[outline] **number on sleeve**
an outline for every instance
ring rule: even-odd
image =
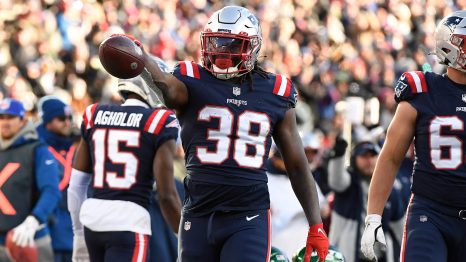
[[[459,118],[455,116],[449,117],[435,117],[432,121],[430,125],[430,147],[431,145],[430,155],[433,165],[438,169],[450,170],[458,168],[458,166],[462,164],[463,154],[462,150],[463,146],[462,141],[458,137],[454,136],[447,136],[441,134],[442,127],[448,127],[452,130],[457,131],[464,131],[464,123]],[[449,153],[447,158],[442,158],[442,149],[448,148]]]
[[[136,178],[139,161],[135,155],[129,152],[121,152],[119,146],[121,142],[125,143],[127,147],[139,147],[140,141],[140,131],[118,130],[114,130],[98,129],[94,131],[92,138],[94,145],[94,188],[102,188],[105,180],[110,188],[121,189],[128,189],[136,182]],[[105,160],[108,156],[109,161],[115,164],[124,164],[124,175],[119,175],[115,172],[105,172]]]

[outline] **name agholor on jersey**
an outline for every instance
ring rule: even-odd
[[[127,118],[128,113],[126,112],[101,111],[99,111],[96,116],[94,122],[95,124],[99,125],[114,125],[124,127],[139,127],[143,114],[141,113],[130,113],[128,117]]]

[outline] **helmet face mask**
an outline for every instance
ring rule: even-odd
[[[466,72],[466,11],[457,11],[447,16],[440,21],[435,31],[435,38],[436,44],[435,51],[440,63],[456,69],[463,72]]]
[[[251,71],[254,67],[260,50],[262,39],[260,26],[258,20],[253,14],[243,7],[232,6],[228,6],[212,14],[201,35],[202,61],[204,68],[220,79],[228,79],[241,76]]]

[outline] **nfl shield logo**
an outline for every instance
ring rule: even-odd
[[[462,94],[462,101],[466,102],[466,94]]]
[[[189,221],[185,221],[184,226],[184,230],[186,231],[190,230],[191,224],[191,222]]]
[[[235,96],[239,96],[241,94],[241,90],[240,87],[233,87],[233,93]]]

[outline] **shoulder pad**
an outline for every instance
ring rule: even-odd
[[[200,79],[199,65],[197,63],[190,61],[181,61],[175,66],[174,71],[174,73],[177,73],[184,76],[188,76],[193,78]]]
[[[93,116],[98,105],[98,103],[94,103],[96,104],[92,104],[87,107],[83,115],[83,125],[84,125],[86,129],[92,128],[93,126]]]
[[[275,77],[275,82],[273,92],[274,94],[285,97],[289,97],[291,92],[291,86],[292,84],[290,79],[289,79],[285,76],[281,74],[276,74]]]
[[[395,87],[395,98],[396,102],[407,101],[413,99],[415,95],[421,93],[425,93],[428,91],[428,87],[426,81],[424,73],[420,71],[412,71],[408,72],[404,72],[400,77]]]
[[[297,93],[295,89],[294,85],[290,79],[285,76],[281,74],[276,74],[275,77],[275,81],[274,85],[273,92],[275,95],[284,97],[288,102],[288,108],[292,107],[293,109],[296,105],[297,101]]]
[[[165,124],[166,121],[168,116],[173,114],[173,112],[169,110],[161,109],[157,109],[152,112],[149,117],[144,127],[144,131],[157,135],[162,129]]]

